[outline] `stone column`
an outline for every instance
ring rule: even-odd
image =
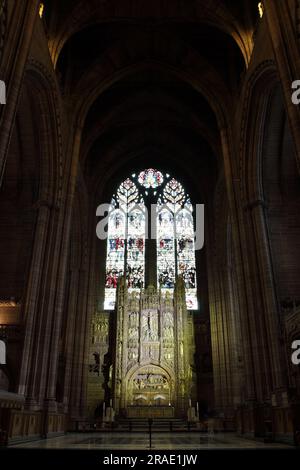
[[[253,232],[257,257],[257,270],[255,277],[259,280],[262,306],[261,313],[264,317],[264,328],[259,331],[265,335],[264,342],[266,350],[265,353],[267,355],[266,362],[267,369],[264,373],[269,375],[271,391],[284,388],[282,365],[282,352],[280,349],[279,341],[280,333],[279,314],[274,282],[274,276],[265,216],[265,204],[263,200],[257,200],[248,205],[247,209],[251,212],[251,216],[253,223]]]
[[[228,273],[227,286],[228,290],[227,305],[228,319],[230,336],[231,368],[232,377],[231,375],[232,389],[232,404],[235,409],[242,401],[242,386],[244,382],[244,375],[242,355],[241,321],[240,303],[239,294],[236,281],[236,272],[233,267],[228,265],[227,267]]]
[[[57,278],[53,279],[53,269],[59,261],[53,247],[55,239],[57,235],[57,228],[59,215],[58,208],[52,206],[49,216],[49,223],[46,241],[45,253],[42,262],[43,269],[42,280],[36,299],[38,307],[38,316],[35,331],[35,340],[34,349],[30,366],[32,374],[31,390],[36,399],[39,408],[43,407],[44,403],[44,394],[49,372],[49,362],[54,357],[55,351],[51,350],[51,343],[53,335],[53,322],[54,312],[52,300],[56,292],[56,284]]]
[[[236,378],[237,358],[235,352],[238,346],[238,339],[235,331],[238,325],[238,312],[233,312],[234,305],[230,285],[230,273],[227,259],[226,264],[219,269],[220,277],[219,288],[221,297],[220,302],[221,317],[222,325],[220,325],[222,329],[220,333],[223,335],[224,360],[224,364],[221,368],[224,376],[223,378],[224,382],[223,387],[225,392],[223,397],[224,403],[225,420],[230,420],[232,424],[234,405],[235,400],[239,395],[240,390],[235,390],[234,386]]]
[[[72,214],[78,173],[80,141],[81,137],[81,127],[74,127],[74,132],[71,132],[69,138],[70,149],[68,170],[65,176],[62,200],[63,201],[58,220],[56,220],[55,226],[56,230],[51,253],[51,265],[49,281],[49,285],[55,286],[49,294],[47,313],[47,322],[49,320],[49,325],[51,333],[49,340],[48,350],[44,353],[49,355],[47,359],[45,356],[45,364],[48,360],[47,378],[45,375],[39,386],[40,391],[39,396],[40,404],[44,399],[49,409],[56,409],[56,390],[58,366],[59,354],[59,345],[62,320],[65,297],[65,292],[69,254],[70,242],[70,235],[72,227]]]
[[[237,317],[239,312],[235,312],[230,287],[228,265],[222,266],[221,260],[215,255],[209,257],[210,261],[209,265],[209,286],[210,308],[210,316],[212,347],[215,400],[216,410],[225,414],[225,422],[227,418],[232,422],[234,412],[234,408],[240,396],[240,384],[241,378],[237,376],[237,359],[238,339],[235,330],[240,324],[236,325]],[[228,249],[225,245],[223,249]]]
[[[239,300],[240,302],[241,337],[243,338],[242,347],[244,367],[244,377],[245,399],[251,401],[255,400],[258,388],[256,377],[260,366],[259,359],[253,355],[257,347],[255,343],[256,332],[252,321],[254,313],[252,294],[250,286],[248,265],[249,261],[245,255],[245,230],[244,221],[240,204],[239,180],[234,179],[233,174],[233,164],[234,160],[229,142],[230,142],[230,131],[225,127],[220,130],[224,163],[224,169],[228,200],[231,217],[232,225],[233,244],[235,253],[235,267],[237,275],[238,290],[240,294]]]
[[[41,285],[43,281],[44,262],[51,206],[45,202],[41,201],[39,205],[34,243],[34,247],[31,265],[24,309],[25,317],[25,334],[20,378],[19,385],[19,393],[26,396],[32,404],[35,402],[34,391],[32,386],[34,373],[33,372],[33,361],[36,354],[36,329],[40,312],[39,307],[39,296],[41,289]]]
[[[79,291],[79,269],[72,269],[70,273],[69,295],[68,310],[68,316],[66,326],[67,335],[66,339],[65,352],[65,364],[64,387],[63,397],[64,411],[67,413],[68,409],[71,390],[72,377],[74,372],[73,367],[75,348],[74,349],[76,330],[76,323],[77,317],[79,313],[77,308]]]
[[[241,208],[241,220],[243,227],[241,241],[243,253],[244,273],[246,281],[247,309],[247,318],[241,318],[242,326],[248,328],[248,334],[245,338],[242,334],[243,342],[244,343],[253,366],[252,387],[251,395],[247,389],[246,398],[249,403],[260,402],[264,400],[267,387],[266,383],[268,376],[266,376],[264,345],[264,337],[262,333],[262,321],[263,311],[261,296],[259,277],[257,271],[256,245],[252,235],[252,221],[248,214]]]
[[[266,434],[265,421],[265,409],[275,405],[274,396],[283,398],[284,386],[284,377],[282,365],[282,353],[280,345],[280,335],[279,316],[275,290],[271,257],[265,217],[265,202],[259,199],[248,203],[244,208],[245,214],[244,218],[247,235],[243,243],[247,254],[249,283],[253,299],[253,312],[249,320],[251,335],[250,339],[252,347],[253,362],[255,366],[255,401],[248,403],[248,409],[243,411],[245,417],[251,417],[253,429],[246,428],[245,432],[254,432],[254,435],[261,436]]]
[[[72,382],[72,400],[71,405],[72,417],[77,416],[79,417],[83,415],[86,406],[84,389],[85,377],[88,371],[88,366],[87,345],[89,344],[90,336],[90,320],[87,310],[88,303],[87,292],[87,273],[84,269],[79,271],[78,286],[78,295],[74,293],[76,298],[76,303],[75,310],[70,314],[76,317],[76,323],[73,341],[73,366],[71,384]]]
[[[69,159],[63,185],[62,204],[60,208],[53,206],[49,208],[47,232],[43,232],[44,238],[40,237],[45,245],[44,256],[37,260],[41,267],[41,281],[38,289],[31,296],[35,299],[37,312],[31,336],[27,338],[30,345],[25,344],[24,355],[24,363],[28,356],[27,349],[32,353],[29,357],[28,368],[31,378],[25,377],[21,384],[29,400],[29,405],[35,409],[45,410],[45,418],[44,433],[47,434],[47,411],[57,412],[56,391],[61,329],[65,296],[70,238],[72,211],[77,175],[80,136],[81,130],[77,129],[70,136],[70,148],[66,155]],[[35,239],[35,251],[39,245],[39,239]],[[28,311],[28,315],[34,314]]]
[[[83,370],[81,380],[81,399],[82,405],[81,409],[83,414],[87,411],[88,389],[88,372],[91,336],[91,325],[96,309],[96,299],[98,296],[98,288],[99,284],[94,277],[99,268],[98,263],[95,262],[96,256],[96,247],[95,242],[87,257],[90,260],[87,262],[85,274],[86,278],[86,294],[85,292],[86,312],[85,341],[83,355],[84,356],[83,363]],[[90,218],[93,222],[89,223],[92,235],[90,238],[94,238],[94,233],[95,227],[93,224],[94,220],[94,210]],[[104,389],[99,392],[99,400],[106,395]],[[109,347],[109,339],[108,341],[107,350]],[[103,373],[102,368],[99,374]]]

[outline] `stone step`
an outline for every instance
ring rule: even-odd
[[[188,424],[185,420],[177,418],[169,418],[171,419],[164,418],[159,419],[153,419],[152,428],[153,431],[168,430],[179,430],[188,429]],[[148,431],[149,425],[148,418],[132,418],[130,419],[122,418],[117,420],[116,425],[118,428],[135,430],[142,431]],[[194,426],[190,426],[191,429]]]

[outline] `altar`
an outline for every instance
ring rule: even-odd
[[[156,419],[165,418],[174,418],[174,407],[170,406],[128,406],[126,412],[127,410],[127,418],[152,418]]]

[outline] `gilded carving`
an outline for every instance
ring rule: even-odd
[[[108,344],[108,333],[109,327],[108,318],[101,314],[95,314],[92,324],[92,343],[95,344]]]
[[[127,294],[126,290],[119,289],[117,300],[117,308],[118,316],[117,323],[116,354],[114,371],[115,377],[115,388],[114,392],[117,414],[119,406],[137,406],[153,404],[160,405],[167,405],[171,402],[175,408],[180,395],[180,406],[184,406],[183,397],[188,405],[188,393],[193,379],[188,358],[194,356],[191,352],[193,348],[193,326],[188,317],[185,301],[184,287],[180,281],[174,293],[175,302],[168,292],[164,297],[152,286],[140,292],[140,300],[137,295]],[[121,390],[117,386],[121,377],[123,380]]]

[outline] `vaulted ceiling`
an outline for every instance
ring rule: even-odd
[[[193,161],[192,167],[207,177],[220,159],[220,145],[218,129],[223,126],[232,110],[232,104],[238,95],[242,78],[249,63],[253,45],[252,35],[258,20],[257,2],[250,0],[239,1],[219,0],[138,0],[46,0],[45,5],[45,19],[49,41],[49,48],[64,98],[78,123],[83,128],[81,150],[82,167],[87,179],[94,185],[98,185],[100,175],[109,179],[118,168],[128,160],[141,159],[162,162],[168,159],[179,166]]]

